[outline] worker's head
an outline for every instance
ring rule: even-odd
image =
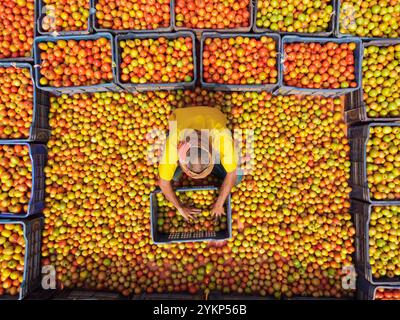
[[[199,137],[196,139],[191,139],[191,141],[187,141],[180,144],[178,152],[179,156],[179,163],[183,171],[190,177],[196,179],[201,179],[207,177],[211,172],[213,168],[213,162],[212,149],[209,145],[209,140]]]

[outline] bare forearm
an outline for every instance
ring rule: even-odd
[[[173,189],[170,181],[165,181],[167,180],[160,179],[159,181],[159,185],[161,190],[169,202],[170,201],[179,211],[182,207],[182,205],[178,199]]]
[[[235,184],[237,178],[237,174],[235,169],[233,172],[227,173],[227,174],[224,180],[220,189],[218,198],[215,204],[215,206],[219,207],[223,207],[224,204],[227,198]]]

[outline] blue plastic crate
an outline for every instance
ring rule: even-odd
[[[356,38],[345,38],[341,39],[329,38],[313,38],[309,37],[287,36],[282,37],[281,52],[281,58],[280,69],[278,73],[279,79],[279,88],[275,92],[275,94],[288,95],[292,94],[299,95],[315,95],[327,97],[335,97],[347,94],[360,89],[361,85],[362,72],[361,68],[362,62],[362,43],[360,39]],[[324,89],[304,88],[289,86],[284,85],[284,68],[285,52],[284,45],[287,43],[314,43],[312,42],[321,43],[333,42],[336,43],[348,43],[352,42],[356,43],[356,48],[354,53],[355,57],[355,80],[357,83],[357,87],[353,88]]]
[[[328,28],[328,30],[320,32],[313,33],[309,33],[305,32],[306,33],[296,32],[291,32],[273,31],[267,28],[263,28],[257,27],[257,16],[258,4],[258,0],[253,0],[255,1],[254,10],[254,18],[253,31],[257,33],[269,32],[272,33],[277,33],[281,35],[307,36],[312,37],[328,37],[332,35],[333,35],[335,29],[335,25],[337,13],[337,4],[336,0],[332,0],[331,3],[333,7],[332,17],[331,18]]]
[[[399,127],[400,123],[372,123],[359,126],[353,126],[349,128],[348,135],[350,146],[350,158],[351,162],[350,183],[352,189],[351,194],[351,198],[368,202],[374,204],[383,204],[394,201],[400,200],[400,199],[392,200],[377,200],[373,199],[368,186],[367,175],[367,166],[366,162],[367,150],[367,144],[370,134],[370,128],[373,126],[394,126]]]
[[[134,29],[120,30],[103,28],[99,26],[98,26],[96,18],[96,5],[98,2],[98,0],[90,0],[91,2],[91,10],[92,16],[93,16],[91,21],[92,23],[92,29],[96,32],[109,32],[115,34],[135,32],[135,33],[162,32],[169,32],[173,30],[173,27],[175,19],[175,0],[170,0],[170,25],[169,27],[153,29]]]
[[[346,121],[349,123],[365,122],[369,122],[376,121],[374,122],[395,121],[400,121],[400,117],[385,117],[387,118],[377,117],[373,118],[368,116],[365,104],[363,100],[363,89],[362,84],[360,90],[351,93],[348,98],[350,100],[348,104],[349,108],[345,111]],[[362,43],[362,54],[364,59],[364,49],[369,46],[374,46],[385,47],[393,45],[400,44],[400,39],[389,39],[382,39],[378,40],[366,41]]]
[[[22,214],[14,214],[6,212],[0,212],[0,218],[10,218],[12,219],[25,218],[32,215],[40,213],[44,208],[45,186],[45,176],[44,169],[47,159],[47,147],[42,144],[33,144],[25,142],[21,142],[3,141],[0,145],[21,145],[28,146],[31,160],[32,164],[32,184],[31,197],[28,205],[28,209],[26,213]]]
[[[116,80],[118,85],[122,88],[128,91],[133,92],[147,91],[160,90],[168,90],[183,89],[194,88],[197,79],[196,46],[195,36],[192,32],[186,31],[171,33],[133,33],[117,35],[115,38],[116,58],[116,63],[117,67],[116,74]],[[181,37],[190,37],[193,43],[192,52],[194,69],[193,78],[191,82],[163,83],[122,83],[120,79],[121,49],[119,45],[121,40],[138,39],[155,39],[163,37],[170,39],[175,39]]]
[[[229,195],[225,203],[226,207],[227,229],[212,233],[202,231],[182,234],[180,233],[164,233],[158,232],[157,226],[158,218],[158,205],[156,195],[162,191],[156,190],[150,194],[150,209],[152,241],[156,244],[161,244],[176,243],[187,242],[210,241],[221,241],[229,239],[232,235],[232,223],[231,196]],[[175,192],[201,191],[204,190],[218,190],[218,188],[209,186],[210,187],[195,187],[179,188]]]
[[[86,30],[72,31],[47,31],[43,30],[42,26],[42,22],[45,15],[44,9],[45,5],[44,1],[42,0],[36,0],[35,3],[35,14],[36,16],[35,21],[35,25],[37,25],[37,33],[40,35],[52,35],[56,36],[73,35],[83,35],[88,34],[92,32],[92,21],[91,6],[90,4],[91,0],[87,0],[89,3],[89,15],[87,23],[87,27],[88,26]]]
[[[42,90],[47,91],[56,95],[64,94],[87,93],[93,92],[110,91],[115,91],[119,92],[123,90],[115,83],[116,77],[116,72],[117,66],[115,65],[116,57],[116,53],[114,45],[114,41],[113,36],[109,33],[97,33],[90,35],[76,35],[56,37],[50,36],[43,36],[35,38],[34,44],[35,60],[35,68],[38,68],[37,72],[35,72],[35,80],[37,88]],[[113,65],[112,67],[114,79],[113,82],[94,85],[85,86],[63,87],[56,87],[44,86],[40,85],[40,66],[41,64],[40,51],[37,45],[41,42],[56,42],[59,40],[74,40],[78,41],[83,40],[96,40],[100,38],[105,38],[109,40],[111,44],[112,57]]]
[[[209,32],[207,33],[203,33],[201,37],[200,54],[200,82],[202,87],[208,89],[224,91],[266,91],[271,92],[278,88],[279,78],[279,70],[280,72],[279,63],[279,58],[281,49],[281,45],[280,36],[276,34],[267,33],[259,34],[237,33],[224,34],[213,32]],[[260,39],[263,35],[274,39],[276,43],[277,47],[277,68],[278,74],[277,83],[273,84],[260,84],[248,85],[226,84],[208,83],[203,81],[203,52],[204,42],[206,38],[232,38],[239,36]]]
[[[370,258],[369,251],[369,228],[371,216],[371,212],[374,207],[400,206],[400,201],[394,201],[383,204],[371,204],[355,200],[351,200],[351,205],[350,212],[354,218],[356,231],[355,246],[356,251],[355,256],[356,269],[360,277],[363,277],[373,285],[400,285],[400,277],[394,278],[383,277],[381,278],[375,278],[372,273],[371,266],[369,262]]]
[[[335,29],[334,33],[335,37],[341,38],[350,37],[354,37],[357,35],[353,34],[349,34],[341,33],[340,30],[340,19],[341,5],[341,1],[339,0],[337,0],[337,6],[336,13],[337,11],[335,22]],[[390,38],[372,37],[358,37],[364,41],[364,40],[368,40],[387,39],[385,40],[394,39],[400,39],[400,38]]]
[[[0,300],[20,300],[25,298],[36,289],[39,288],[41,276],[40,262],[41,258],[41,237],[44,220],[42,217],[27,220],[23,219],[14,220],[8,219],[0,219],[0,224],[20,224],[23,229],[25,241],[25,251],[24,264],[23,279],[20,290],[19,296],[9,296],[11,295],[0,296]]]
[[[22,142],[41,142],[46,143],[50,136],[50,132],[48,123],[49,103],[49,99],[48,94],[36,88],[35,83],[34,71],[32,65],[27,63],[13,62],[0,62],[0,67],[5,68],[11,67],[20,68],[25,68],[29,69],[32,81],[33,88],[34,92],[33,97],[33,105],[32,124],[31,124],[29,137],[21,139],[7,139],[7,141]],[[0,139],[0,142],[5,140]]]
[[[203,32],[217,32],[221,33],[230,32],[250,32],[252,28],[254,20],[254,7],[253,0],[250,0],[249,5],[249,25],[248,27],[228,28],[219,29],[201,28],[196,28],[180,27],[176,26],[175,11],[174,9],[174,18],[173,22],[174,30],[176,31],[189,30],[195,32],[198,37],[200,37]]]

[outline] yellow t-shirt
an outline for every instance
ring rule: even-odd
[[[178,153],[177,151],[178,141],[182,141],[183,137],[187,134],[188,130],[209,130],[209,134],[213,150],[218,152],[217,158],[228,173],[234,171],[237,167],[237,156],[235,152],[231,132],[226,128],[227,120],[224,114],[218,109],[211,107],[191,107],[176,109],[169,119],[170,125],[169,129],[170,131],[166,143],[165,149],[159,165],[159,174],[161,179],[168,181],[172,180],[173,176],[178,165]]]

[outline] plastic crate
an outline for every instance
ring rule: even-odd
[[[258,0],[253,0],[255,1],[254,10],[254,20],[253,31],[257,33],[270,32],[279,33],[277,34],[284,35],[304,36],[315,37],[328,37],[332,35],[333,35],[335,29],[335,25],[337,13],[337,4],[336,0],[332,0],[331,3],[333,7],[333,10],[330,22],[329,21],[328,30],[326,31],[311,33],[291,32],[273,31],[267,28],[261,28],[257,27],[257,16],[258,4]]]
[[[111,91],[115,91],[119,92],[123,90],[115,83],[116,75],[116,71],[117,67],[114,62],[116,61],[116,55],[113,36],[109,33],[97,33],[90,35],[75,35],[55,37],[51,36],[43,36],[35,38],[34,44],[35,60],[35,65],[34,67],[39,69],[35,74],[35,80],[37,88],[46,91],[50,92],[56,95],[64,94],[87,93],[92,92]],[[112,67],[114,79],[113,82],[105,83],[94,85],[85,86],[63,87],[56,87],[44,86],[40,85],[40,66],[41,64],[40,51],[37,45],[41,42],[55,42],[59,40],[96,40],[100,38],[105,38],[109,40],[111,44],[112,57],[113,63]]]
[[[336,38],[317,38],[293,36],[285,36],[282,38],[281,51],[281,63],[279,64],[280,68],[278,73],[279,79],[279,87],[274,94],[289,95],[293,94],[298,95],[315,95],[327,97],[335,97],[347,94],[360,89],[361,85],[362,72],[361,68],[362,62],[362,43],[360,39],[356,38],[334,39]],[[356,43],[356,48],[354,53],[355,57],[355,80],[357,83],[357,87],[355,88],[321,89],[293,87],[284,85],[284,70],[285,52],[284,45],[287,43],[299,43],[297,42],[306,43],[313,43],[311,42],[324,43],[330,42],[339,43],[348,43],[352,42]]]
[[[267,33],[261,34],[253,34],[239,33],[223,34],[215,32],[207,32],[202,34],[201,38],[200,51],[200,82],[202,87],[208,89],[224,91],[266,91],[271,92],[278,88],[279,74],[279,58],[281,50],[281,45],[280,36],[276,34]],[[231,38],[239,36],[260,39],[263,35],[274,39],[277,45],[277,60],[278,78],[276,84],[260,84],[248,85],[226,84],[208,83],[203,81],[203,50],[204,42],[206,38]]]
[[[251,32],[252,26],[253,26],[254,16],[254,6],[253,1],[255,0],[250,0],[249,5],[249,25],[248,27],[228,28],[219,29],[201,28],[196,28],[180,27],[176,26],[175,15],[175,9],[174,12],[174,18],[173,23],[174,29],[175,31],[190,30],[196,33],[196,34],[199,38],[203,32],[218,32],[222,33],[227,32]]]
[[[152,239],[155,244],[163,244],[179,242],[215,241],[226,240],[230,238],[232,234],[231,207],[231,196],[229,195],[226,201],[226,209],[227,225],[227,229],[216,232],[199,231],[187,233],[164,233],[158,232],[157,228],[158,214],[158,205],[156,195],[162,191],[157,190],[152,192],[150,196],[150,205],[151,227]],[[205,190],[218,190],[217,187],[190,187],[188,188],[178,188],[176,192],[200,191]]]
[[[360,276],[357,280],[357,299],[360,300],[375,300],[377,290],[383,288],[383,289],[396,290],[400,290],[400,286],[384,285],[376,285],[372,284],[365,279],[361,277]]]
[[[142,91],[165,90],[183,89],[194,88],[197,79],[196,46],[195,36],[192,32],[186,31],[171,33],[132,33],[120,35],[117,35],[115,39],[116,57],[116,66],[117,64],[116,76],[117,84],[124,89],[133,93]],[[191,82],[163,83],[122,83],[120,80],[120,76],[121,72],[119,67],[121,63],[121,49],[119,45],[121,40],[138,39],[156,39],[162,37],[169,39],[175,39],[181,37],[191,37],[193,44],[192,52],[194,69],[193,78]]]
[[[170,0],[170,25],[169,27],[153,29],[131,29],[119,30],[103,28],[99,26],[98,27],[96,16],[96,5],[98,2],[98,0],[89,0],[91,1],[91,5],[92,21],[91,20],[92,25],[92,29],[96,32],[109,32],[114,34],[127,33],[136,32],[134,33],[163,32],[169,32],[173,30],[173,26],[175,21],[175,0]]]
[[[31,197],[29,201],[28,208],[27,212],[23,214],[13,214],[5,212],[0,212],[0,218],[8,218],[12,219],[25,218],[32,215],[36,214],[41,213],[44,207],[45,187],[45,177],[44,168],[46,163],[47,157],[47,147],[42,144],[31,144],[26,142],[22,142],[2,141],[0,145],[23,145],[28,146],[31,160],[32,164],[32,182]]]
[[[371,204],[355,200],[351,200],[351,204],[350,213],[354,216],[356,232],[356,240],[355,244],[356,252],[355,256],[356,268],[359,274],[372,284],[377,285],[400,285],[400,277],[396,278],[376,278],[372,275],[371,266],[369,262],[370,257],[369,254],[369,228],[372,208],[376,206],[400,206],[400,202],[389,202],[385,204]]]
[[[361,88],[357,91],[350,93],[346,99],[348,99],[348,106],[350,106],[345,113],[346,120],[348,123],[369,122],[376,121],[374,122],[395,121],[400,121],[400,117],[385,117],[387,118],[378,117],[370,118],[367,113],[366,106],[363,100],[363,88],[361,84]],[[370,46],[374,46],[385,47],[393,45],[400,44],[400,39],[392,39],[388,38],[390,39],[385,39],[363,42],[362,47],[362,54],[364,58],[364,48]]]
[[[23,229],[25,241],[25,251],[24,264],[23,279],[20,290],[19,296],[9,296],[11,295],[0,296],[0,300],[19,300],[23,299],[37,288],[39,288],[41,276],[40,262],[41,256],[41,235],[44,222],[42,217],[27,220],[23,219],[14,220],[8,219],[0,219],[0,224],[20,224]]]
[[[348,133],[350,148],[350,155],[351,165],[350,182],[352,189],[351,194],[351,198],[357,199],[376,204],[384,204],[388,202],[393,202],[393,200],[376,200],[372,199],[368,185],[367,176],[367,163],[366,165],[367,142],[369,138],[370,131],[370,127],[375,126],[400,126],[400,123],[372,123],[361,126],[350,127]]]
[[[45,15],[44,8],[45,4],[43,0],[36,0],[35,11],[36,18],[35,19],[35,25],[37,25],[37,33],[40,35],[51,35],[55,36],[76,35],[84,35],[88,34],[92,32],[92,19],[93,17],[91,11],[91,4],[89,4],[89,16],[87,22],[87,26],[88,26],[86,30],[72,31],[46,31],[42,29],[42,21]],[[91,3],[92,0],[86,0],[90,3]]]
[[[354,37],[357,35],[353,34],[348,34],[340,33],[340,19],[341,5],[341,1],[339,0],[337,0],[337,8],[336,12],[337,12],[335,21],[335,25],[334,36],[340,38],[350,37]],[[364,40],[368,40],[387,39],[385,40],[394,39],[400,39],[400,38],[390,38],[372,37],[359,37],[360,39]]]
[[[48,124],[49,103],[49,99],[48,94],[36,88],[34,83],[35,81],[34,75],[34,71],[32,65],[27,63],[13,62],[0,62],[0,67],[6,68],[10,67],[21,68],[25,68],[29,69],[32,81],[33,88],[34,92],[33,97],[33,105],[32,124],[31,124],[29,137],[21,139],[0,139],[0,142],[5,140],[9,141],[18,142],[41,142],[46,143],[50,136],[50,132]]]

